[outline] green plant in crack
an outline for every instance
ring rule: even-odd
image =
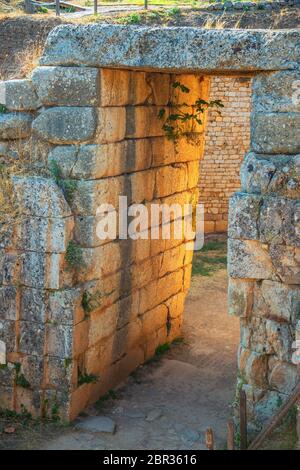
[[[30,383],[26,378],[22,372],[21,374],[21,364],[19,363],[14,363],[15,373],[15,383],[16,385],[25,389],[29,389],[31,385],[30,384]]]
[[[57,162],[53,160],[51,160],[49,167],[50,168],[50,172],[56,183],[60,188],[62,191],[67,202],[70,204],[73,202],[74,197],[77,190],[78,184],[76,180],[68,179],[63,177],[61,169]]]
[[[64,368],[67,369],[72,363],[72,358],[67,357],[67,358],[64,359]]]
[[[99,412],[103,407],[104,405],[108,400],[115,400],[119,398],[114,390],[109,390],[106,394],[101,397],[95,404],[95,405]]]
[[[94,292],[96,293],[91,293],[87,291],[86,290],[83,294],[82,299],[82,306],[84,310],[86,313],[90,313],[95,310],[101,306],[101,300],[103,296],[102,292],[98,291]]]
[[[7,112],[7,109],[5,105],[1,104],[0,105],[0,114],[3,114]]]
[[[67,249],[65,254],[65,258],[68,268],[73,270],[78,271],[85,266],[82,249],[77,243],[72,240],[70,240],[68,244]]]
[[[167,113],[165,108],[161,108],[158,114],[158,118],[164,121],[162,128],[168,140],[172,140],[177,145],[180,138],[184,137],[187,141],[193,145],[200,145],[199,133],[197,130],[197,125],[203,125],[203,118],[205,111],[209,108],[221,108],[224,106],[221,100],[215,100],[207,101],[199,98],[192,104],[188,104],[184,102],[181,104],[177,104],[172,101],[168,102],[172,112]],[[172,88],[185,94],[190,94],[190,89],[180,82],[177,81],[172,83]],[[216,111],[220,113],[219,109]]]
[[[155,355],[156,357],[160,357],[168,351],[170,350],[170,344],[171,343],[167,342],[163,344],[162,344],[157,347],[155,351]]]
[[[93,374],[88,374],[84,373],[84,374],[79,375],[78,380],[78,384],[79,386],[85,384],[90,384],[90,383],[94,384],[98,382],[100,378]]]
[[[60,421],[59,410],[59,406],[57,402],[56,401],[52,404],[51,409],[51,420],[55,422]]]

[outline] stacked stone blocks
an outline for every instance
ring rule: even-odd
[[[238,360],[240,375],[240,384],[246,391],[249,401],[249,412],[255,423],[259,426],[274,413],[291,392],[299,380],[299,367],[292,358],[296,348],[294,343],[300,319],[300,272],[299,203],[300,189],[299,156],[300,144],[297,121],[299,117],[300,105],[294,94],[294,84],[299,74],[288,71],[257,75],[253,81],[251,150],[244,159],[241,170],[241,191],[231,197],[229,215],[229,312],[241,318],[241,341]]]
[[[13,177],[14,188],[23,217],[18,228],[3,241],[1,259],[3,276],[1,290],[2,301],[0,339],[5,343],[8,363],[1,368],[1,407],[21,411],[25,408],[36,416],[58,414],[65,419],[72,419],[86,406],[116,385],[140,364],[152,356],[159,345],[171,341],[180,335],[185,294],[189,286],[191,271],[191,252],[185,249],[189,240],[181,239],[100,240],[96,235],[98,206],[103,203],[112,204],[118,211],[120,194],[128,197],[128,203],[195,203],[197,199],[198,162],[204,145],[197,149],[181,140],[176,151],[174,144],[166,138],[158,113],[162,107],[168,110],[173,81],[180,80],[194,90],[195,96],[207,99],[208,79],[192,76],[109,70],[92,67],[76,67],[42,66],[34,70],[31,79],[6,82],[6,107],[8,112],[1,115],[0,134],[4,158],[8,157],[10,146],[17,138],[21,142],[32,139],[40,145],[39,163],[48,167],[49,177],[28,174]],[[28,384],[25,388],[19,385],[17,374],[22,374]],[[70,242],[75,250],[70,259]],[[78,267],[72,260],[72,256],[79,259]]]

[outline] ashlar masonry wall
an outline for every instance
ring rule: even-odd
[[[228,211],[229,199],[235,191],[240,190],[240,169],[245,153],[249,150],[250,142],[250,120],[251,98],[251,77],[247,76],[211,76],[210,94],[211,100],[220,99],[224,106],[219,115],[214,108],[209,109],[205,137],[205,148],[203,157],[200,162],[199,191],[199,202],[204,203],[205,223],[205,233],[226,232],[228,227]]]
[[[22,216],[10,234],[6,233],[1,243],[1,277],[0,338],[6,346],[6,365],[1,367],[0,406],[20,412],[24,407],[35,416],[57,414],[66,419],[73,419],[79,412],[129,375],[135,368],[153,355],[157,347],[180,336],[184,299],[190,283],[192,251],[186,251],[186,238],[177,239],[99,240],[96,231],[98,221],[97,209],[101,203],[111,204],[119,211],[119,195],[127,196],[128,204],[141,203],[196,204],[198,197],[197,185],[199,160],[203,151],[203,143],[196,148],[182,139],[175,152],[174,143],[167,139],[158,115],[161,108],[168,110],[174,81],[180,81],[193,90],[188,97],[177,93],[176,99],[193,102],[198,96],[207,99],[209,79],[199,76],[139,72],[83,67],[43,66],[34,70],[31,79],[6,82],[6,113],[0,115],[0,134],[3,162],[8,165],[17,139],[19,148],[31,146],[29,158],[35,158],[34,170],[13,177],[13,187]],[[203,139],[203,126],[198,126],[199,136]]]

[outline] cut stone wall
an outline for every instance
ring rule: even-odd
[[[300,271],[299,204],[300,190],[299,153],[300,149],[299,126],[293,127],[292,123],[299,118],[300,104],[293,94],[295,80],[300,74],[293,72],[275,72],[268,74],[261,74],[254,78],[253,85],[251,143],[251,150],[244,159],[241,170],[241,191],[231,197],[229,215],[229,313],[239,316],[241,321],[241,339],[238,357],[239,375],[239,386],[245,390],[248,400],[248,409],[252,422],[259,427],[270,417],[287,398],[299,380],[299,366],[292,360],[297,346],[294,343],[300,319]]]
[[[214,108],[209,110],[205,135],[205,149],[203,158],[200,163],[199,192],[199,202],[204,203],[205,227],[206,233],[227,231],[228,221],[228,205],[230,196],[240,188],[240,167],[245,154],[249,150],[250,140],[250,119],[251,97],[251,77],[233,77],[217,76],[211,78],[210,100],[220,99],[224,106],[219,115]]]
[[[196,203],[199,160],[203,150],[203,143],[197,148],[181,140],[176,151],[174,143],[167,139],[158,116],[160,108],[168,109],[174,82],[180,81],[193,90],[192,96],[176,95],[177,102],[197,97],[208,98],[209,80],[199,76],[120,71],[87,67],[50,67],[35,68],[31,80],[14,80],[6,83],[6,113],[0,115],[0,136],[3,163],[7,163],[15,141],[22,147],[30,142],[35,149],[39,149],[35,164],[48,174],[47,178],[33,173],[14,176],[13,183],[19,209],[23,216],[16,228],[1,243],[1,262],[3,275],[1,280],[0,339],[6,346],[6,366],[1,368],[0,406],[20,412],[23,406],[35,416],[53,414],[53,410],[65,419],[73,419],[83,409],[125,378],[139,365],[154,355],[157,347],[180,336],[184,299],[190,283],[192,251],[186,250],[188,239],[99,240],[96,233],[98,221],[97,208],[102,203],[111,204],[119,210],[119,195],[127,196],[129,205],[133,203]],[[199,135],[203,136],[203,126],[198,126]]]

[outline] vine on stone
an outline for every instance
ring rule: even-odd
[[[159,119],[164,120],[162,128],[164,131],[168,139],[174,141],[176,147],[180,138],[183,137],[187,140],[187,142],[193,145],[199,145],[200,141],[199,132],[196,131],[196,125],[203,125],[203,115],[208,108],[224,108],[224,106],[221,100],[215,100],[207,101],[199,98],[192,104],[188,104],[184,102],[181,104],[177,104],[171,101],[170,100],[169,105],[172,109],[172,113],[168,114],[165,108],[160,109],[158,115]],[[172,88],[186,94],[190,93],[190,89],[178,81],[172,83]],[[219,115],[221,110],[217,109]]]

